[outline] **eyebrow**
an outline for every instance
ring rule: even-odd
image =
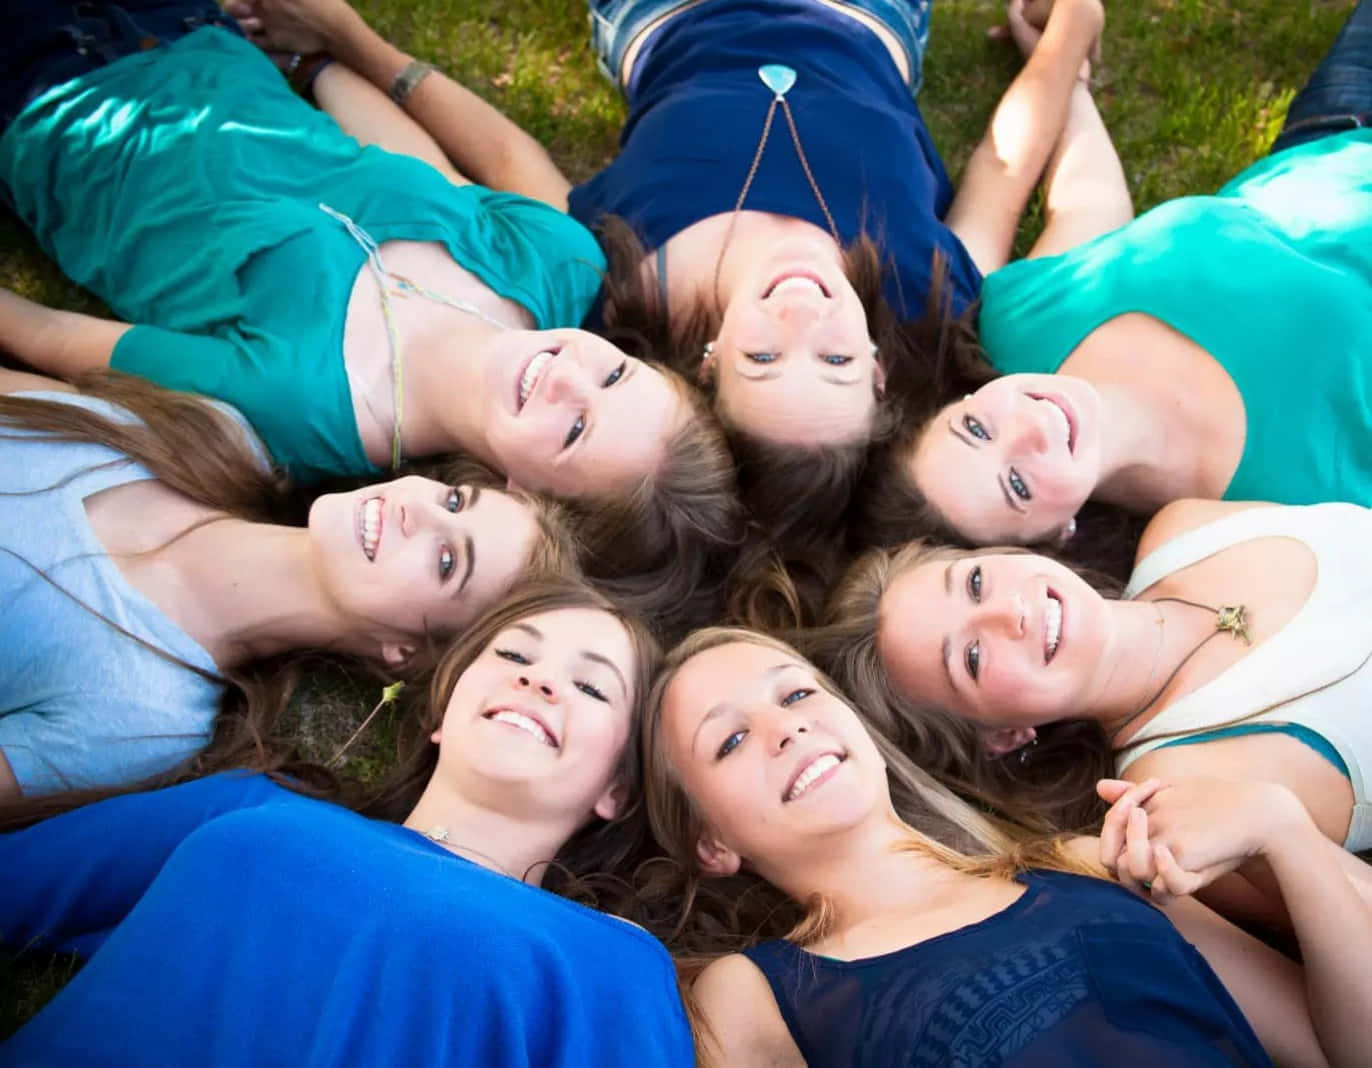
[[[722,701],[711,707],[698,725],[692,737],[690,749],[694,751],[701,731],[706,724],[721,715],[732,706],[730,702]],[[785,662],[773,666],[764,671],[763,678],[769,680],[789,668],[801,666],[793,662]]]
[[[629,687],[619,668],[613,661],[599,653],[585,649],[581,654],[586,660],[603,665],[613,672],[619,683],[623,696],[627,699],[629,692]]]
[[[969,447],[974,448],[978,447],[972,440],[964,435],[958,430],[950,422],[947,426],[950,433]]]
[[[954,680],[951,665],[951,638],[945,635],[942,642],[941,653],[941,660],[950,689],[954,693],[958,692]],[[946,596],[951,597],[953,593],[952,584],[952,573],[956,561],[950,561],[945,570],[944,579]]]
[[[463,545],[466,567],[462,578],[453,591],[451,596],[455,598],[461,595],[472,575],[475,563],[475,547],[472,535],[468,532],[463,535]],[[470,495],[467,502],[466,510],[470,510],[475,507],[480,497],[481,491],[480,486],[472,485],[470,491]]]

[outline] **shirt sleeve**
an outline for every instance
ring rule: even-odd
[[[161,790],[127,794],[84,806],[0,837],[0,942],[18,949],[92,952],[140,899],[176,848],[199,827],[228,812],[257,806],[291,794],[264,776],[232,772]]]

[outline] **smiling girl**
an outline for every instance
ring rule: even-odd
[[[0,1049],[0,1062],[31,1065],[91,1063],[241,1065],[578,1065],[687,1067],[694,1061],[671,962],[659,943],[637,927],[567,899],[592,894],[596,875],[614,870],[644,837],[637,802],[639,713],[660,652],[647,629],[584,586],[527,586],[479,619],[442,659],[416,718],[413,750],[390,779],[354,811],[309,797],[322,769],[295,768],[290,779],[233,772],[158,791],[124,795],[70,811],[0,837],[2,940],[17,949],[64,947],[91,958],[47,1006]],[[23,810],[0,814],[0,826],[23,820]]]
[[[0,798],[133,782],[172,768],[209,742],[225,691],[295,650],[318,649],[357,657],[393,671],[402,667],[432,638],[457,633],[527,571],[575,571],[577,557],[557,511],[534,497],[496,488],[488,472],[456,486],[412,476],[314,499],[303,526],[288,525],[295,515],[286,484],[267,467],[255,439],[232,410],[122,377],[87,379],[85,395],[36,376],[0,370],[0,391],[25,390],[0,398],[0,453],[7,521],[0,535],[0,593],[7,609],[0,618]],[[253,700],[235,714],[264,730],[284,699]]]
[[[889,745],[878,740],[829,680],[788,646],[751,631],[714,629],[696,633],[670,654],[654,688],[644,738],[645,775],[654,834],[685,874],[688,949],[713,960],[693,983],[705,1063],[731,1066],[970,1064],[1270,1064],[1358,1064],[1365,1054],[1364,1023],[1372,992],[1361,957],[1372,945],[1372,918],[1297,801],[1279,787],[1251,791],[1246,819],[1216,834],[1185,829],[1181,813],[1207,800],[1203,792],[1150,784],[1147,790],[1121,792],[1113,782],[1101,788],[1117,798],[1105,838],[1038,841],[996,826],[938,786]],[[1266,860],[1287,897],[1305,961],[1303,970],[1191,900],[1171,899],[1252,855]],[[1192,864],[1166,863],[1157,879],[1167,914],[1100,878],[1102,861],[1134,881],[1134,854],[1164,847],[1169,839]],[[748,887],[754,909],[771,920],[759,931],[702,917],[700,883],[729,878]],[[1325,909],[1336,909],[1348,928],[1331,938]],[[1154,804],[1171,837],[1150,826],[1146,807]]]
[[[1136,569],[1122,597],[1102,593],[1057,561],[1021,550],[963,551],[912,543],[896,551],[874,550],[857,562],[834,597],[831,627],[815,640],[823,660],[878,724],[931,769],[1018,811],[1039,813],[1059,826],[1081,826],[1091,813],[1095,779],[1116,773],[1135,782],[1155,776],[1179,784],[1199,776],[1280,783],[1299,799],[1328,841],[1358,852],[1372,845],[1366,764],[1372,757],[1362,713],[1372,686],[1372,624],[1364,607],[1370,591],[1365,548],[1372,535],[1372,511],[1356,505],[1275,506],[1183,500],[1160,511],[1145,532]],[[1348,856],[1349,868],[1372,885],[1366,866]]]

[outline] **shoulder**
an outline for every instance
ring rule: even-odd
[[[746,956],[732,954],[714,961],[703,970],[691,987],[691,996],[698,1014],[699,1032],[698,1040],[707,1065],[776,1066],[803,1065],[804,1061],[792,1038],[763,973]]]
[[[1135,558],[1136,564],[1169,541],[1190,531],[1235,513],[1258,507],[1272,507],[1268,502],[1246,502],[1192,499],[1183,499],[1169,503],[1159,510],[1150,521],[1141,536]]]

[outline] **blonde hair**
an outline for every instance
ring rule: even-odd
[[[682,959],[683,967],[694,975],[710,960],[765,938],[783,937],[804,945],[822,937],[834,919],[826,901],[791,902],[754,874],[731,876],[724,894],[713,893],[700,876],[695,848],[706,828],[704,815],[682,786],[661,737],[666,692],[683,666],[704,651],[737,642],[760,645],[808,663],[795,648],[771,636],[742,628],[714,627],[694,632],[668,653],[649,693],[641,738],[646,810],[651,831],[669,862],[655,880],[647,881],[643,891],[665,900],[674,892],[679,894],[679,914],[671,918],[658,911],[659,934]],[[1102,872],[1072,855],[1064,836],[1045,837],[985,815],[933,778],[879,731],[871,733],[886,766],[894,808],[909,830],[909,848],[967,875],[1007,878],[1030,867],[1095,875]],[[851,702],[825,674],[817,670],[816,679],[827,692],[852,707]]]

